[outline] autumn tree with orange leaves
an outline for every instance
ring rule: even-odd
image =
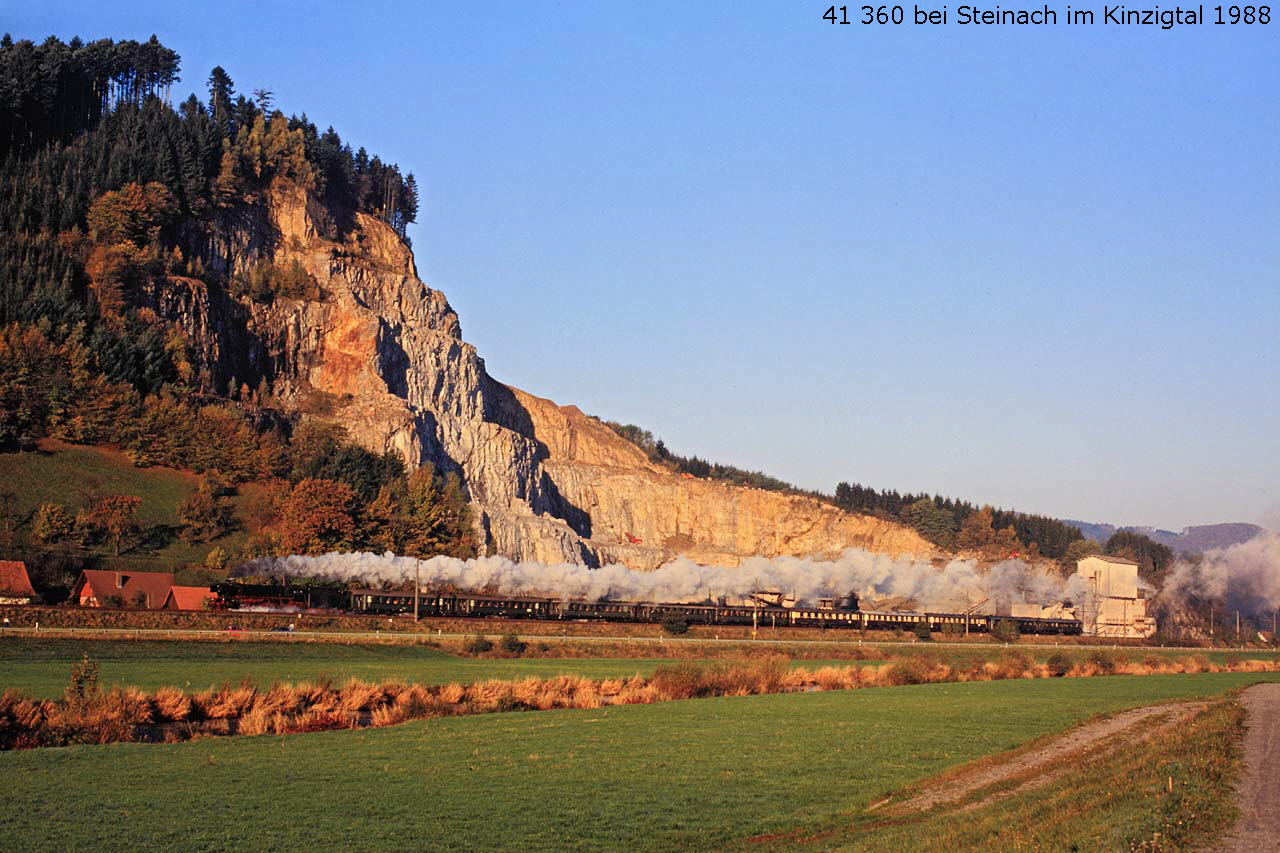
[[[138,509],[141,503],[141,497],[125,495],[109,495],[96,500],[77,517],[77,526],[89,530],[100,531],[109,537],[113,543],[115,556],[120,556],[122,540],[138,530]]]
[[[318,479],[305,479],[298,483],[282,500],[273,533],[278,547],[282,553],[313,555],[335,550],[351,549],[359,531],[358,518],[359,501],[355,491],[343,482]]]

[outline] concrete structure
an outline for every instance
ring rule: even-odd
[[[1088,635],[1119,638],[1147,638],[1156,632],[1155,619],[1148,614],[1148,602],[1144,583],[1139,580],[1137,562],[1118,557],[1095,555],[1077,561],[1077,576],[1083,581],[1086,592],[1078,612],[1083,624],[1083,632]]]

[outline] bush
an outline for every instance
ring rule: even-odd
[[[1030,673],[1034,676],[1036,669],[1029,655],[1021,651],[1012,650],[1005,653],[997,660],[984,665],[983,669],[994,679],[1013,679],[1022,678]]]
[[[269,303],[276,297],[314,301],[322,301],[325,295],[317,280],[295,259],[284,265],[261,262],[255,265],[246,275],[232,280],[232,292],[237,295],[248,295],[253,301]]]
[[[1100,650],[1093,650],[1088,656],[1087,661],[1094,666],[1099,673],[1105,674],[1109,674],[1114,672],[1116,668],[1116,661],[1114,657],[1106,651]]]
[[[68,704],[73,706],[87,702],[101,694],[98,684],[99,672],[99,667],[97,663],[84,654],[81,662],[74,664],[71,670],[69,684],[63,693]]]
[[[478,633],[467,640],[463,648],[466,653],[473,654],[482,654],[492,651],[494,647],[494,643],[487,639],[482,633]]]
[[[1003,619],[996,622],[991,629],[991,634],[993,638],[1001,642],[1016,642],[1020,636],[1018,625],[1014,620]]]
[[[708,672],[702,668],[692,663],[685,662],[675,665],[666,665],[657,667],[650,682],[659,694],[673,700],[696,698],[711,694],[712,690]]]
[[[686,634],[689,630],[689,625],[684,616],[677,613],[668,613],[662,617],[660,624],[663,630],[667,633],[673,635],[681,635]]]
[[[919,641],[926,642],[932,641],[932,633],[928,621],[916,623],[912,630],[915,636]]]
[[[527,644],[519,639],[519,637],[513,632],[503,636],[499,644],[502,651],[509,654],[518,655],[522,654],[527,648]]]
[[[1051,676],[1056,677],[1063,677],[1069,672],[1072,666],[1072,662],[1068,656],[1062,653],[1055,653],[1047,659],[1047,669]]]
[[[915,656],[891,665],[884,672],[884,681],[887,686],[899,686],[929,683],[930,679],[931,662],[921,657]]]
[[[47,544],[67,538],[72,534],[74,527],[74,518],[66,508],[56,503],[44,503],[38,509],[32,524],[33,533],[42,542]]]

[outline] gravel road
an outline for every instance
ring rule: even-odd
[[[1238,792],[1241,815],[1232,832],[1218,849],[1227,853],[1275,853],[1280,850],[1280,683],[1258,684],[1244,692],[1241,702],[1246,710],[1245,773]]]

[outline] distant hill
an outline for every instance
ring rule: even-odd
[[[1171,548],[1176,553],[1201,553],[1207,550],[1226,547],[1248,541],[1264,531],[1263,527],[1247,523],[1225,523],[1187,527],[1180,532],[1175,532],[1148,527],[1117,527],[1113,525],[1092,523],[1064,518],[1064,522],[1078,528],[1086,538],[1104,544],[1110,536],[1121,530],[1144,534],[1158,543]]]

